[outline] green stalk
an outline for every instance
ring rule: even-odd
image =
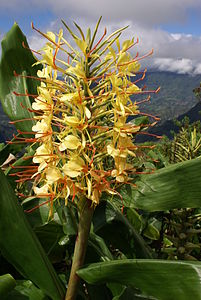
[[[77,295],[78,289],[79,289],[80,279],[76,273],[83,265],[85,257],[88,240],[94,209],[91,205],[91,201],[90,201],[86,199],[84,200],[84,204],[80,213],[80,216],[78,228],[78,234],[76,239],[74,253],[72,266],[66,294],[65,300],[75,300]]]

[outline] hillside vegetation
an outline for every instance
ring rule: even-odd
[[[162,122],[171,119],[175,118],[191,109],[197,102],[195,95],[193,93],[193,89],[200,84],[201,79],[201,75],[193,76],[185,74],[179,74],[168,72],[147,72],[146,76],[143,82],[150,90],[158,88],[160,86],[161,88],[160,93],[152,95],[150,103],[146,103],[142,106],[144,112],[151,113],[160,117]]]

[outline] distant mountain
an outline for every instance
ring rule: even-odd
[[[178,132],[179,130],[178,126],[176,126],[174,120],[168,120],[158,126],[152,127],[149,131],[149,133],[159,135],[165,135],[170,138],[172,138],[173,137],[171,133],[171,131]],[[201,121],[201,113],[200,115],[201,109],[201,102],[198,102],[196,105],[187,112],[181,115],[176,119],[179,121],[181,121],[185,118],[183,117],[188,117],[190,122],[191,123],[192,123],[199,120]],[[137,138],[137,142],[144,142],[149,140],[153,140],[154,138],[150,137],[152,136],[140,136]]]
[[[161,122],[175,118],[191,109],[197,102],[196,98],[193,93],[193,89],[199,86],[201,81],[201,76],[199,75],[193,76],[185,74],[180,74],[169,72],[147,72],[145,79],[141,83],[142,87],[145,84],[148,90],[156,90],[160,85],[161,89],[158,94],[151,94],[151,99],[149,103],[146,103],[140,106],[140,110],[147,113],[153,114],[161,118]]]

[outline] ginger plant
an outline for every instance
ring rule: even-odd
[[[40,82],[36,95],[31,95],[34,99],[31,111],[35,114],[34,118],[35,124],[32,128],[32,132],[19,132],[25,136],[24,141],[31,141],[35,150],[31,165],[16,173],[21,183],[32,180],[33,184],[31,194],[19,196],[23,197],[48,198],[43,204],[49,205],[50,211],[50,218],[53,214],[54,203],[62,201],[67,205],[69,201],[77,205],[79,212],[79,225],[70,277],[68,285],[66,299],[75,299],[79,285],[79,278],[75,273],[83,264],[87,245],[87,241],[94,209],[100,203],[103,192],[122,197],[116,189],[120,186],[126,184],[135,186],[135,178],[137,166],[131,163],[139,151],[140,146],[134,143],[133,135],[140,133],[144,134],[144,128],[153,125],[157,119],[153,116],[153,124],[146,125],[141,123],[137,125],[127,121],[129,116],[135,117],[146,115],[139,111],[139,103],[149,101],[149,96],[145,99],[138,102],[130,98],[140,94],[156,93],[160,90],[148,91],[136,84],[144,78],[146,70],[140,72],[140,60],[152,54],[152,51],[146,55],[139,57],[138,53],[133,57],[129,50],[138,43],[138,39],[127,40],[120,44],[119,38],[126,27],[117,30],[108,36],[105,29],[100,39],[95,41],[101,18],[100,18],[92,35],[89,28],[85,37],[81,28],[75,23],[80,36],[79,38],[63,21],[64,26],[73,39],[75,46],[65,39],[62,28],[57,35],[52,32],[43,33],[33,26],[31,27],[47,39],[46,45],[37,52],[38,60],[37,64],[42,64],[43,68],[39,70],[35,79]],[[16,74],[14,76],[26,76]],[[21,143],[23,138],[19,137]],[[30,138],[34,133],[34,137]]]

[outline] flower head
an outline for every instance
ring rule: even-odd
[[[43,57],[38,62],[43,64],[43,69],[37,73],[41,83],[38,89],[38,94],[32,105],[37,123],[32,128],[38,145],[32,162],[38,166],[32,177],[34,181],[33,191],[37,195],[47,195],[52,194],[59,198],[73,201],[76,196],[86,197],[96,206],[99,202],[103,191],[115,195],[118,184],[132,183],[136,169],[131,162],[136,155],[136,147],[132,136],[141,130],[141,125],[136,126],[128,122],[128,117],[140,115],[139,108],[131,96],[145,93],[136,84],[140,79],[133,81],[140,68],[138,54],[134,57],[129,53],[129,49],[137,43],[133,39],[124,41],[120,46],[119,37],[125,28],[120,29],[106,37],[106,30],[99,41],[94,44],[98,24],[92,37],[88,29],[86,38],[80,28],[81,38],[74,34],[64,22],[77,47],[73,47],[64,37],[62,29],[57,36],[51,32],[42,35],[46,37],[48,41],[41,51]],[[145,70],[142,74],[144,78]],[[60,52],[62,56],[58,57]]]

